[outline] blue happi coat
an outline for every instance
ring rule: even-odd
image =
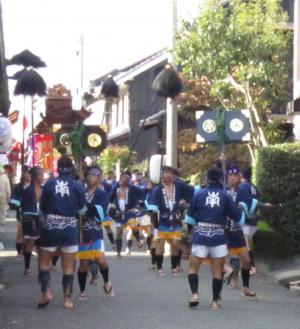
[[[24,186],[19,183],[14,190],[11,197],[10,204],[16,208],[17,212],[17,216],[19,217],[18,210],[20,210],[22,221],[23,236],[27,237],[32,237],[36,238],[39,234],[38,229],[39,224],[38,220],[39,212],[39,204],[36,196],[34,184]]]
[[[166,194],[164,191],[164,186],[161,184],[153,188],[149,196],[148,203],[148,209],[154,211],[159,211],[159,225],[158,227],[159,231],[169,232],[181,230],[182,218],[182,210],[179,204],[179,200],[184,200],[188,203],[190,200],[192,194],[191,190],[188,185],[174,180],[173,206],[171,210],[169,203],[166,199]]]
[[[228,190],[228,193],[231,197],[233,201],[236,205],[240,205],[243,209],[245,214],[245,221],[254,214],[257,204],[257,200],[252,197],[250,184],[247,182],[243,182],[233,191]],[[245,247],[246,243],[241,225],[236,224],[229,215],[227,232],[228,246],[230,248],[238,248]]]
[[[195,244],[213,247],[219,245],[226,244],[225,227],[227,220],[226,218],[229,217],[239,224],[243,224],[245,217],[244,212],[236,206],[228,194],[217,185],[210,185],[197,192],[188,210],[185,220],[188,224],[195,225],[192,239],[192,243]]]
[[[246,220],[245,224],[253,226],[257,226],[257,219],[256,214],[257,210],[258,200],[260,196],[259,192],[256,186],[245,180],[238,186],[237,193],[237,202],[245,202],[247,207],[246,208],[247,213]]]
[[[82,237],[82,242],[86,243],[97,240],[103,240],[103,234],[102,223],[105,219],[107,215],[108,194],[99,188],[91,195],[89,195],[87,189],[85,194],[86,198],[87,206],[87,210],[84,216],[83,232]]]
[[[116,223],[121,224],[125,224],[130,219],[140,216],[140,212],[137,211],[140,205],[144,198],[144,191],[140,188],[129,183],[126,195],[125,204],[125,211],[121,211],[119,204],[119,185],[115,186],[111,194],[110,198],[110,202],[115,206],[116,210],[115,214],[112,216]]]
[[[35,193],[34,185],[30,184],[25,186],[20,183],[20,184],[16,185],[14,189],[9,203],[14,206],[16,207],[20,207],[22,214],[29,215],[37,216],[38,214],[38,206]]]
[[[78,244],[78,240],[77,217],[79,213],[85,212],[85,206],[86,202],[85,197],[84,190],[81,185],[69,176],[67,175],[60,175],[59,177],[51,179],[44,185],[41,198],[40,207],[42,213],[41,224],[41,246],[49,247],[60,246],[72,246]]]
[[[11,198],[9,202],[10,208],[16,210],[16,217],[18,221],[21,219],[21,207],[20,209],[22,195],[24,188],[24,184],[21,183],[23,182],[20,182],[13,188]]]

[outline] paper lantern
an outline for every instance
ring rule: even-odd
[[[174,68],[169,64],[167,64],[163,70],[157,75],[153,82],[152,88],[157,92],[160,96],[173,98],[179,94],[182,90],[182,83],[179,76],[178,75]]]
[[[102,85],[101,92],[102,95],[106,98],[112,97],[113,98],[118,98],[119,94],[119,88],[118,86],[113,79],[111,75],[109,75],[104,81]]]
[[[166,157],[164,154],[162,160],[162,155],[158,154],[154,154],[150,159],[150,177],[151,181],[155,184],[159,184],[160,183],[161,169],[161,165],[166,165]]]

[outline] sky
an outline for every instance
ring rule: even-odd
[[[27,48],[48,64],[46,68],[38,69],[48,87],[61,83],[72,91],[74,108],[80,101],[80,95],[76,95],[76,91],[80,89],[80,55],[76,55],[80,49],[80,39],[82,35],[84,41],[83,54],[83,73],[84,89],[88,91],[89,81],[94,79],[114,69],[126,66],[171,45],[172,35],[172,6],[173,0],[9,0],[2,0],[2,12],[5,47],[5,54],[7,59]],[[177,0],[178,12],[178,21],[183,18],[189,19],[197,14],[200,0]],[[24,111],[23,96],[13,97],[14,82],[9,79],[10,98],[12,103],[10,111],[19,110]],[[44,113],[44,99],[39,99],[36,104],[37,109],[34,113],[34,120],[35,124],[40,121],[40,113]],[[21,119],[14,130],[16,139],[20,141],[22,128]],[[28,118],[31,106],[30,99],[27,99],[25,114]],[[21,68],[14,66],[8,66],[9,76]],[[27,128],[26,135],[31,129],[31,119]]]
[[[75,54],[80,48],[80,36],[84,38],[83,58],[84,62],[84,86],[88,86],[89,80],[96,78],[112,69],[128,65],[165,47],[170,45],[172,30],[172,0],[53,0],[2,0],[3,21],[6,53],[7,58],[27,48],[40,57],[46,62],[47,68],[39,70],[48,86],[58,83],[62,83],[72,90],[80,85],[80,56]],[[192,17],[197,11],[200,0],[178,0],[178,18]],[[17,70],[13,66],[8,72]]]

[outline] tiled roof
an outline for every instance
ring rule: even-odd
[[[107,77],[107,76],[111,75],[117,83],[118,78],[122,78],[123,79],[135,72],[136,70],[140,71],[141,67],[142,68],[153,61],[164,55],[168,56],[167,55],[169,49],[165,48],[148,56],[130,65],[120,69],[115,69],[109,72],[94,80],[90,80],[90,86],[94,88],[100,86]]]

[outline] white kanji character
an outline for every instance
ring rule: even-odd
[[[64,198],[64,195],[70,196],[69,191],[68,182],[58,181],[57,182],[57,183],[55,187],[56,194],[60,194],[62,198],[63,196]]]
[[[206,205],[210,205],[212,209],[215,206],[219,207],[220,201],[219,192],[215,193],[216,192],[208,192],[208,196],[206,198]]]

